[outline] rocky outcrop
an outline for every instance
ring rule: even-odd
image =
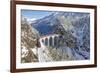
[[[31,50],[35,49],[36,51],[37,47],[36,49],[35,47],[37,43],[37,39],[39,38],[39,34],[37,30],[31,27],[31,26],[27,21],[27,19],[23,17],[21,23],[21,61],[22,63],[29,62],[37,62],[38,61],[38,57],[37,54],[33,53],[33,51]]]

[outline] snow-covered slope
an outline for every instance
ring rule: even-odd
[[[82,60],[89,59],[90,57],[90,17],[89,13],[85,13],[69,12],[51,12],[53,13],[45,17],[34,21],[30,24],[26,21],[28,20],[24,18],[22,18],[21,31],[21,39],[22,57],[22,62],[40,62],[57,61],[61,61],[78,60]],[[50,46],[46,46],[46,45],[38,41],[41,45],[40,47],[37,47],[37,39],[41,38],[41,36],[44,36],[49,34],[58,34],[62,37],[59,37],[58,46],[53,46],[55,47]]]
[[[63,48],[64,47],[69,48],[73,56],[73,60],[78,60],[89,59],[90,57],[90,17],[89,13],[85,13],[71,12],[53,12],[52,14],[41,19],[35,21],[31,24],[32,26],[33,27],[39,31],[40,35],[44,36],[42,35],[53,34],[59,34],[63,36],[64,37],[59,40],[62,41]],[[62,46],[61,47],[60,45],[60,49],[63,49],[61,48]],[[67,50],[66,53],[69,53]],[[65,46],[63,45],[64,43],[65,45]]]
[[[29,23],[28,23],[26,18],[22,17],[21,24],[21,61],[22,63],[31,62],[37,62],[38,61],[38,57],[36,53],[38,52],[36,52],[34,53],[33,49],[34,50],[38,49],[36,48],[35,47],[37,43],[37,38],[39,38],[39,33],[34,27],[33,29]]]

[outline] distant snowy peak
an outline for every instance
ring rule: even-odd
[[[34,22],[34,21],[38,19],[35,18],[27,18],[27,20],[30,24]]]

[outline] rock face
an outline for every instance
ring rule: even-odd
[[[21,23],[21,58],[22,56],[21,61],[22,63],[29,62],[34,62],[38,61],[38,57],[36,53],[32,53],[34,52],[31,50],[36,50],[35,45],[36,47],[37,42],[36,39],[39,38],[39,34],[37,30],[31,27],[31,25],[27,22],[26,18],[22,18]]]

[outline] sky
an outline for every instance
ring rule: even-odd
[[[35,10],[21,10],[21,15],[26,18],[27,18],[27,21],[30,21],[39,19],[49,15],[53,12],[51,11],[52,12],[46,11],[45,11],[37,10],[39,11]]]

